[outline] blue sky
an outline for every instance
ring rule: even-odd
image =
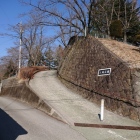
[[[0,0],[0,34],[3,33],[7,33],[9,32],[8,29],[9,26],[7,25],[15,25],[21,22],[22,21],[23,23],[25,19],[23,18],[19,18],[19,14],[26,12],[28,12],[31,7],[21,5],[18,0]],[[14,44],[15,40],[9,37],[1,37],[0,35],[0,57],[4,56],[5,54],[6,56],[6,48],[8,48],[14,46]],[[138,0],[139,5],[140,7],[140,0]]]
[[[9,25],[15,25],[22,21],[24,21],[24,19],[23,18],[19,18],[19,14],[23,13],[28,11],[30,7],[24,6],[20,4],[18,0],[1,0],[0,3],[0,34],[2,33],[6,33],[10,32],[8,30]],[[1,37],[0,35],[0,57],[1,57],[5,55],[6,55],[6,48],[8,48],[14,46],[14,41],[16,41],[9,37]]]
[[[32,7],[31,6],[27,6],[23,5],[18,1],[20,0],[0,0],[0,34],[5,33],[9,33],[9,29],[8,31],[9,25],[15,25],[21,22],[24,23],[26,22],[24,22],[27,17],[22,17],[22,18],[19,16],[20,14],[29,12]],[[15,46],[14,41],[15,43],[15,39],[12,38],[7,36],[4,37],[0,36],[0,57],[7,55],[7,48],[13,47]],[[51,35],[55,33],[50,26],[49,30],[47,30],[46,35]],[[36,0],[32,2],[36,2],[39,0]]]

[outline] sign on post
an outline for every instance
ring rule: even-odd
[[[111,73],[111,68],[106,68],[104,69],[99,69],[98,72],[98,76],[110,75]]]

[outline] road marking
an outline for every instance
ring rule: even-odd
[[[117,137],[121,138],[125,140],[128,140],[122,136],[117,134],[116,132],[109,130],[108,131],[109,133],[115,135]]]

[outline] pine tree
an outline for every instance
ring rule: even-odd
[[[138,28],[139,24],[139,16],[140,8],[138,7],[137,6],[137,2],[136,0],[134,1],[135,0],[130,1],[126,0],[117,0],[115,1],[114,12],[113,19],[116,20],[116,19],[121,21],[121,22],[123,26],[123,34],[124,42],[131,41],[131,38],[135,36],[139,30]]]

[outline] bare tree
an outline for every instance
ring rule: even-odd
[[[18,67],[18,48],[16,47],[10,47],[12,48],[8,48],[7,51],[7,56],[4,56],[0,58],[0,65],[2,66],[2,70],[3,76],[9,77],[15,75],[17,73]]]
[[[97,28],[98,31],[104,34],[105,34],[109,35],[107,36],[110,37],[110,26],[112,22],[114,9],[114,0],[100,0],[96,1],[93,5],[92,14],[93,19],[92,17],[92,22],[93,28]]]
[[[28,58],[28,65],[37,65],[35,64],[39,63],[40,59],[42,55],[42,51],[44,48],[45,42],[43,42],[43,30],[42,32],[43,27],[40,27],[35,25],[31,25],[28,23],[25,28],[25,32],[23,37],[22,40],[23,47],[24,47],[27,53],[26,57]]]
[[[43,0],[39,0],[37,4],[35,4],[32,0],[28,1],[22,0],[23,3],[28,5],[33,6],[35,11],[40,12],[40,13],[44,19],[42,23],[42,20],[39,24],[47,26],[59,27],[60,31],[58,37],[61,37],[61,41],[62,41],[64,45],[66,45],[65,38],[66,35],[71,36],[81,34],[79,35],[89,34],[92,28],[91,21],[92,17],[91,13],[93,6],[95,0],[46,0],[48,1]]]
[[[124,20],[121,19],[123,25],[124,33],[124,42],[127,42],[127,31],[135,21],[135,20],[139,20],[135,18],[137,17],[137,15],[139,10],[137,9],[140,9],[136,7],[137,3],[136,1],[128,2],[126,1],[124,4],[125,11],[123,12],[125,12],[125,16]]]
[[[96,32],[96,30],[102,33],[104,33],[110,36],[110,25],[115,21],[120,21],[122,25],[124,43],[125,42],[127,41],[127,36],[130,30],[137,28],[139,20],[139,15],[140,7],[137,6],[137,0],[97,0],[93,5],[92,11],[93,19],[93,31]]]
[[[58,65],[60,63],[61,59],[62,59],[64,54],[63,55],[64,51],[63,53],[64,50],[60,44],[55,50],[55,58],[57,59]]]
[[[21,27],[21,23],[19,26],[19,24],[12,26],[10,26],[11,34],[3,34],[7,36],[7,35],[17,39],[16,45],[19,46],[19,41],[20,37],[22,41],[22,52],[21,50],[22,58],[22,62],[24,59],[24,65],[26,60],[27,65],[39,65],[39,63],[41,63],[42,56],[45,51],[45,48],[49,46],[47,45],[53,42],[53,38],[49,37],[46,37],[45,32],[46,34],[46,30],[44,26],[44,25],[37,24],[42,20],[41,18],[39,14],[40,13],[31,13],[28,15],[28,19],[26,23],[22,23],[22,27]],[[20,33],[21,28],[22,28],[22,39],[21,36],[21,31]],[[17,54],[19,54],[18,52]]]

